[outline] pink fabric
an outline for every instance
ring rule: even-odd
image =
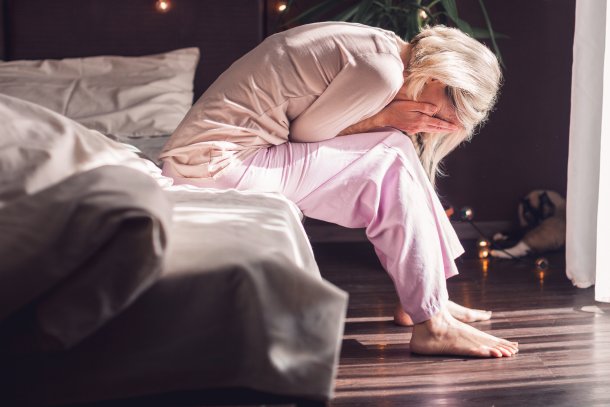
[[[367,236],[374,246],[381,263],[392,279],[403,307],[416,323],[425,321],[438,312],[442,304],[448,297],[445,279],[459,273],[453,260],[464,252],[439,200],[422,167],[412,143],[408,137],[392,128],[380,131],[339,137],[315,143],[287,143],[261,149],[245,161],[235,163],[216,178],[181,178],[167,161],[164,167],[164,174],[174,178],[176,182],[214,188],[280,192],[296,203],[306,216],[353,228],[365,227]]]

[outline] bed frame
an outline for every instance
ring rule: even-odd
[[[155,10],[155,0],[0,0],[0,59],[6,60],[35,59],[53,59],[102,55],[114,55],[137,56],[158,53],[185,47],[200,47],[201,57],[195,80],[195,99],[234,61],[264,39],[266,19],[266,2],[262,0],[172,0],[173,6],[170,12],[162,13]],[[283,404],[290,403],[300,406],[325,406],[325,401],[289,398],[240,388],[236,389],[194,390],[190,392],[167,393],[126,400],[103,401],[88,406],[166,406],[219,404]]]

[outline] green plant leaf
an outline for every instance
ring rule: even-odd
[[[356,6],[352,6],[352,7],[340,13],[333,17],[333,20],[342,21],[352,21],[353,16],[357,13],[358,9],[358,7]]]
[[[458,28],[462,31],[472,36],[474,35],[473,30],[470,24],[467,22],[463,20],[458,18],[455,22]]]
[[[374,2],[374,0],[363,0],[358,4],[356,13],[354,16],[354,21],[363,21],[369,12]]]
[[[457,6],[455,0],[441,0],[441,3],[446,12],[446,13],[451,20],[457,24],[459,19],[458,15]]]
[[[488,28],[475,27],[471,27],[473,32],[472,36],[476,39],[487,39],[491,38]],[[507,39],[511,38],[508,35],[494,31],[494,35],[496,39]]]
[[[504,65],[503,59],[496,41],[495,32],[494,34],[493,28],[486,9],[484,5],[483,0],[479,0],[480,7],[483,13],[490,37],[494,51],[502,67],[506,68],[505,63]]]

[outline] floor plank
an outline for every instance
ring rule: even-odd
[[[334,397],[330,407],[362,406],[610,406],[610,304],[595,303],[593,289],[576,289],[565,276],[564,252],[546,254],[551,266],[546,271],[535,268],[535,257],[520,261],[491,259],[486,261],[476,258],[474,241],[464,243],[468,252],[457,261],[461,274],[449,280],[448,285],[451,299],[466,306],[494,310],[492,321],[473,324],[479,329],[520,343],[520,353],[513,358],[493,359],[474,359],[455,357],[411,355],[409,351],[410,328],[394,326],[391,315],[397,299],[391,281],[381,267],[370,244],[365,242],[314,244],[314,251],[323,276],[330,281],[349,292],[350,298]]]

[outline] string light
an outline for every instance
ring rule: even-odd
[[[157,0],[155,4],[155,7],[158,12],[165,13],[169,11],[172,7],[171,0]]]
[[[477,242],[477,247],[482,248],[489,248],[491,245],[490,241],[484,238],[480,238]]]
[[[284,2],[280,2],[277,7],[277,10],[280,12],[284,12],[287,8],[287,4]]]
[[[479,259],[488,259],[491,254],[491,249],[499,250],[507,254],[511,258],[518,261],[524,261],[524,260],[512,254],[506,250],[499,248],[488,239],[485,236],[481,229],[477,227],[473,221],[474,216],[474,212],[472,208],[467,206],[465,206],[460,209],[460,220],[468,223],[478,232],[481,237],[477,241],[478,255]],[[544,280],[545,272],[550,268],[550,263],[548,259],[544,257],[538,257],[535,261],[536,270],[540,273],[541,282]]]
[[[461,208],[460,213],[460,218],[464,221],[472,221],[472,220],[474,217],[474,212],[471,207],[465,206]]]

